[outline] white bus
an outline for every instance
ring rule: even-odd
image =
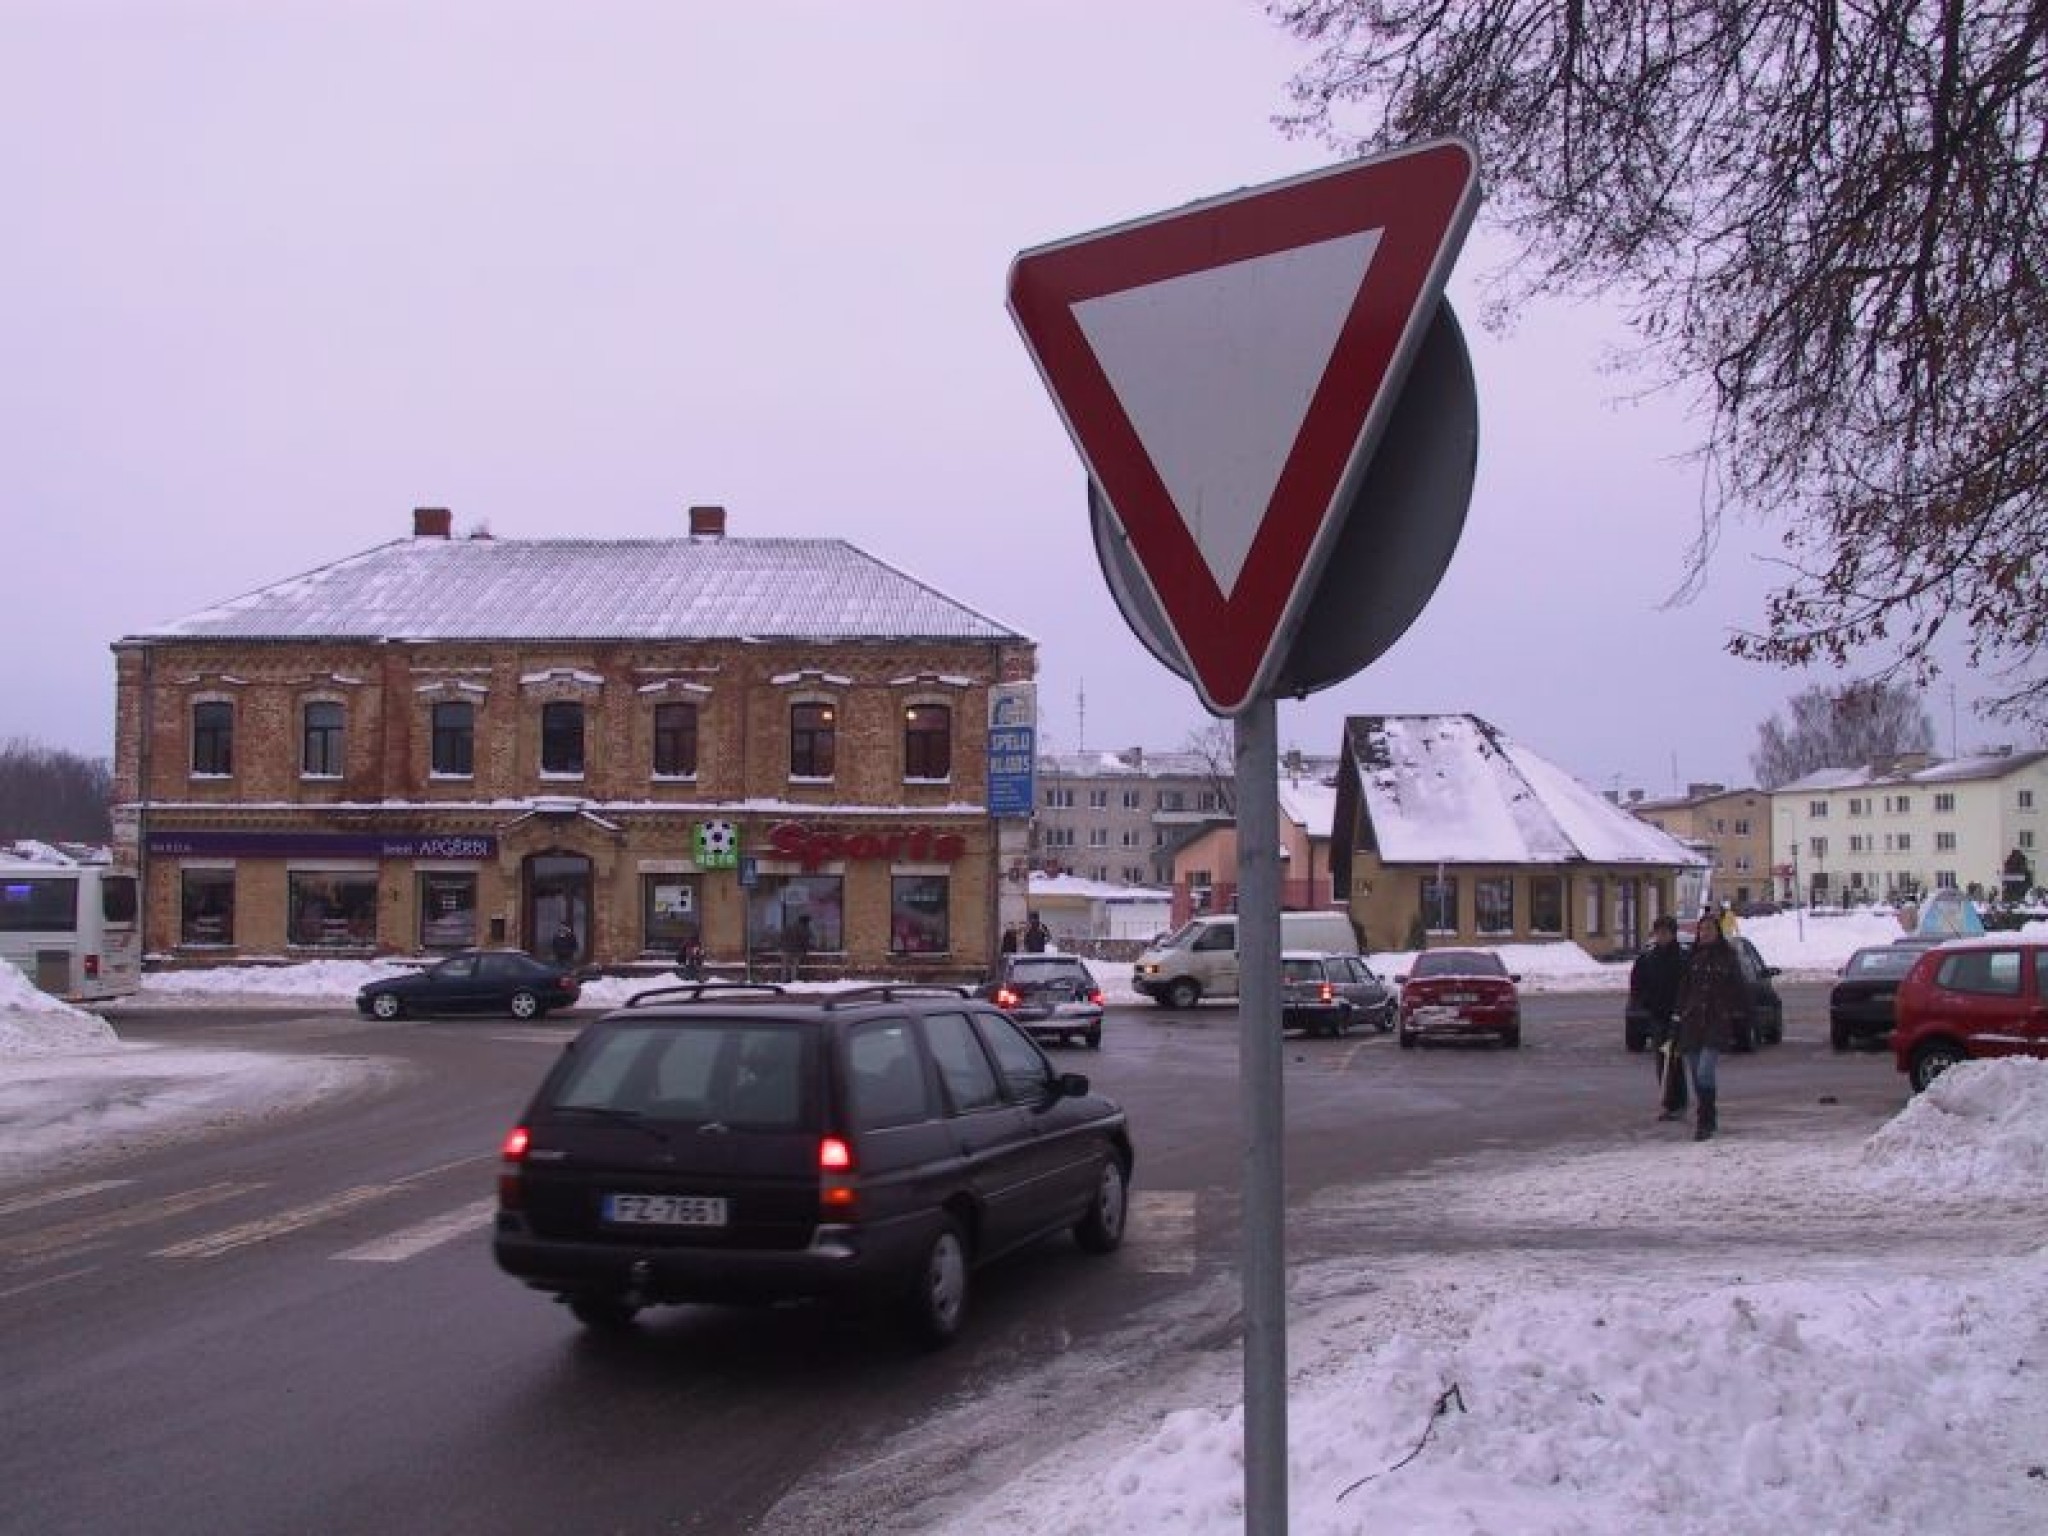
[[[134,873],[98,864],[0,858],[0,962],[13,964],[37,987],[68,1002],[87,1003],[131,994],[139,989],[141,944],[138,917],[138,881]]]

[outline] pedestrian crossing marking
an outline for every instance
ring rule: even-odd
[[[214,1258],[236,1249],[309,1228],[389,1196],[401,1186],[380,1183],[346,1190],[324,1200],[151,1252],[151,1257],[169,1259]]]
[[[442,1215],[341,1252],[333,1257],[345,1261],[391,1263],[404,1261],[430,1249],[469,1234],[490,1221],[498,1203],[493,1195]]]
[[[88,1246],[115,1233],[153,1223],[267,1188],[263,1182],[224,1181],[177,1194],[156,1198],[92,1216],[82,1217],[15,1237],[0,1240],[0,1255],[44,1260],[61,1251]]]
[[[109,1190],[124,1187],[134,1181],[125,1179],[109,1179],[17,1196],[0,1202],[0,1217],[12,1215],[44,1206],[82,1198]]]
[[[1141,1272],[1159,1274],[1191,1274],[1197,1265],[1195,1249],[1197,1197],[1192,1191],[1140,1191],[1132,1193],[1125,1249],[1135,1255],[1136,1266]]]

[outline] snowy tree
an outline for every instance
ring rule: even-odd
[[[1901,754],[1931,751],[1934,739],[1933,726],[1915,691],[1899,683],[1878,681],[1834,689],[1817,686],[1801,691],[1788,702],[1789,723],[1773,716],[1762,723],[1751,765],[1760,786],[1768,790],[1822,768],[1848,768],[1881,762]]]
[[[1501,307],[1541,292],[1621,299],[1653,365],[1702,404],[1703,518],[1687,569],[1697,584],[1728,511],[1774,517],[1783,535],[1786,577],[1767,600],[1763,625],[1730,641],[1734,653],[1775,663],[1846,662],[1874,646],[1891,654],[1895,675],[1925,684],[1937,635],[1960,630],[1969,664],[2002,674],[1993,713],[2048,720],[2048,284],[2048,7],[2039,0],[1748,0],[1271,0],[1269,13],[1315,51],[1294,82],[1288,127],[1351,151],[1459,131],[1478,142],[1490,217],[1518,240]],[[1371,116],[1362,134],[1339,121],[1360,106]]]

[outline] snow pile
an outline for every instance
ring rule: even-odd
[[[102,1018],[71,1006],[37,988],[15,966],[0,962],[0,1056],[50,1055],[104,1048],[115,1044],[116,1034]]]
[[[1426,1249],[1304,1267],[1290,1276],[1290,1528],[1300,1536],[1361,1536],[1364,1532],[1616,1536],[1652,1529],[1678,1536],[1867,1530],[2018,1536],[2048,1527],[2039,1427],[2048,1421],[2048,1233],[2040,1198],[2003,1182],[2038,1177],[2048,1140],[2048,1065],[2009,1060],[1961,1065],[1868,1142],[1838,1137],[1820,1120],[1794,1135],[1608,1149],[1527,1168],[1485,1159],[1388,1188],[1329,1192],[1292,1218],[1427,1233]],[[1079,1531],[1233,1533],[1242,1529],[1241,1364],[1218,1357],[1162,1382],[1076,1456],[1072,1448],[942,1524],[947,1533],[1003,1528],[1013,1536],[1064,1536]]]
[[[145,974],[142,981],[143,993],[185,996],[234,996],[330,998],[344,997],[352,1000],[358,989],[369,981],[409,974],[421,968],[417,965],[380,960],[371,961],[328,959],[277,965],[230,965]]]

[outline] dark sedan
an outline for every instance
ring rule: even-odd
[[[1830,1044],[1835,1051],[1845,1051],[1852,1045],[1887,1039],[1894,1029],[1896,999],[1899,986],[1927,946],[1894,944],[1861,948],[1850,956],[1831,992],[1829,1003]]]
[[[470,951],[457,954],[415,973],[373,981],[361,987],[355,1003],[361,1013],[388,1021],[410,1014],[501,1013],[522,1020],[536,1019],[553,1010],[574,1006],[581,992],[575,974],[517,951]]]
[[[1104,996],[1099,983],[1081,958],[1052,952],[1005,955],[1000,976],[979,988],[977,994],[995,1003],[1036,1040],[1071,1044],[1078,1038],[1091,1048],[1100,1047],[1104,1012]]]

